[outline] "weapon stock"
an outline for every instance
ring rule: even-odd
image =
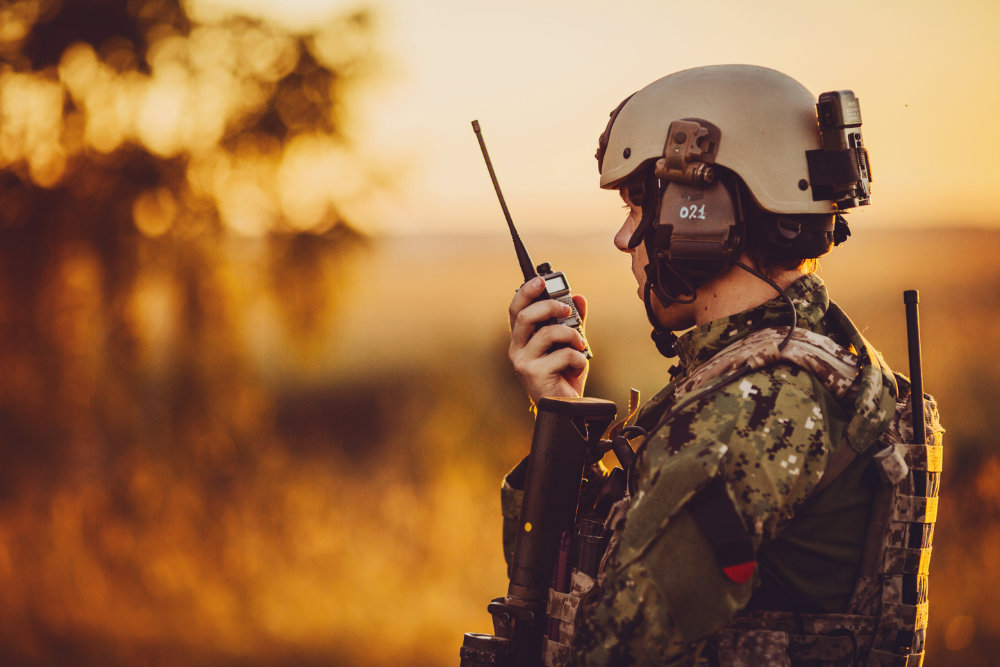
[[[494,623],[494,635],[467,633],[460,654],[462,667],[494,666],[523,667],[542,666],[541,646],[547,625],[546,605],[563,535],[573,528],[588,449],[596,443],[614,418],[617,408],[613,402],[594,398],[543,398],[539,402],[531,449],[528,460],[523,502],[510,572],[510,580],[507,595],[492,601],[488,607]]]

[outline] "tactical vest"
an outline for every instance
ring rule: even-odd
[[[908,380],[897,374],[892,375],[898,385],[896,409],[874,444],[859,451],[851,446],[851,435],[880,428],[881,417],[863,408],[865,385],[859,394],[857,380],[866,363],[825,336],[797,328],[788,344],[779,352],[778,345],[788,332],[786,327],[757,331],[722,351],[695,371],[679,389],[677,397],[709,387],[716,378],[724,378],[745,364],[755,368],[788,361],[811,373],[840,400],[853,398],[859,408],[848,427],[848,436],[833,453],[814,494],[826,487],[858,456],[872,456],[882,479],[873,506],[858,581],[845,614],[826,614],[762,611],[740,613],[718,636],[718,658],[721,665],[803,665],[814,664],[917,665],[922,664],[927,617],[928,570],[942,459],[941,432],[934,399],[925,395],[925,428],[929,443],[912,443],[912,411]],[[883,363],[873,355],[871,369]]]
[[[913,443],[909,381],[889,370],[842,311],[832,302],[828,315],[847,335],[853,349],[847,350],[826,336],[796,328],[788,339],[788,326],[759,330],[730,345],[703,364],[677,385],[670,413],[746,373],[779,363],[791,363],[809,372],[846,406],[853,401],[854,413],[813,494],[827,487],[857,456],[872,457],[882,478],[872,509],[857,583],[845,614],[814,614],[780,611],[740,612],[712,641],[720,665],[783,665],[858,664],[876,666],[906,666],[922,664],[927,616],[927,579],[942,460],[941,430],[933,397],[924,396],[926,443]],[[572,621],[582,590],[591,588],[592,582],[574,581],[574,596],[553,592],[549,613],[560,622],[564,642],[572,638]],[[874,397],[887,381],[897,399],[893,413],[879,413]],[[569,647],[547,644],[546,665],[565,664]]]

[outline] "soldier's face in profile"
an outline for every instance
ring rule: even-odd
[[[629,250],[628,243],[637,228],[642,218],[641,206],[631,201],[627,189],[624,188],[619,192],[626,206],[627,216],[613,239],[616,248],[631,255],[631,269],[636,280],[638,298],[642,301],[646,280],[645,267],[648,262],[648,257],[644,244],[640,243],[637,247]],[[654,294],[651,298],[654,313],[663,326],[673,330],[686,328],[694,324],[694,311],[693,304],[674,303],[665,308]]]
[[[631,268],[638,285],[637,295],[642,299],[645,282],[645,275],[644,268],[648,261],[648,257],[644,245],[640,244],[634,249],[628,249],[628,242],[638,226],[642,216],[641,207],[630,200],[627,190],[622,189],[620,193],[628,214],[614,238],[614,244],[620,251],[631,254]]]

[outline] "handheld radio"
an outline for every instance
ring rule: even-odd
[[[550,264],[546,262],[538,265],[536,269],[513,223],[498,183],[481,131],[478,120],[472,120],[472,126],[477,138],[495,190],[510,231],[516,254],[525,282],[540,275],[544,279],[546,292],[538,296],[535,301],[553,299],[570,307],[571,313],[567,317],[548,320],[540,324],[538,328],[555,324],[561,324],[575,328],[586,340],[582,327],[582,319],[572,297],[571,289],[565,275],[561,272],[553,270]],[[593,356],[588,343],[582,353],[590,360]],[[555,348],[564,347],[564,344],[557,344]]]

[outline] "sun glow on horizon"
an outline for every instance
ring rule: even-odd
[[[609,111],[628,93],[670,72],[705,64],[744,62],[773,67],[798,79],[817,95],[826,90],[852,88],[860,99],[874,175],[872,207],[858,212],[870,226],[1000,226],[1000,201],[993,195],[1000,178],[1000,130],[991,117],[1000,103],[1000,88],[992,85],[1000,64],[1000,44],[993,34],[1000,23],[1000,5],[965,0],[947,5],[931,1],[873,6],[857,0],[839,4],[835,17],[825,8],[784,0],[768,4],[766,21],[759,6],[728,0],[711,17],[712,49],[705,49],[703,30],[679,27],[677,9],[657,2],[629,2],[611,12],[597,3],[533,3],[517,0],[499,8],[442,0],[416,5],[398,0],[381,0],[373,4],[386,61],[382,80],[368,96],[358,138],[367,151],[396,165],[386,194],[369,203],[379,231],[491,231],[502,221],[468,121],[479,117],[515,222],[549,232],[606,229],[617,222],[616,199],[598,190],[593,152]],[[278,15],[293,24],[304,25],[353,5],[329,0],[290,0],[277,9],[265,0],[237,6]],[[236,6],[232,0],[201,0],[216,6]]]

